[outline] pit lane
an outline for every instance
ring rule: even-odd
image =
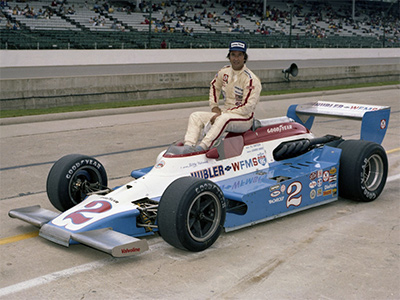
[[[387,134],[383,144],[388,153],[389,165],[389,179],[381,198],[371,203],[356,203],[343,199],[331,204],[241,230],[222,235],[210,249],[199,253],[191,253],[172,248],[158,236],[147,238],[151,249],[141,255],[124,259],[116,259],[98,251],[79,245],[64,248],[38,237],[24,236],[19,241],[9,241],[1,245],[1,270],[0,297],[10,299],[58,298],[63,299],[102,299],[114,297],[166,299],[224,299],[228,298],[279,299],[344,299],[396,299],[400,298],[398,283],[399,267],[398,245],[400,241],[399,226],[400,123],[399,87],[371,91],[360,89],[333,95],[297,95],[290,99],[276,99],[264,97],[258,108],[257,117],[264,118],[284,115],[289,104],[320,100],[383,105],[391,106],[391,117]],[[35,228],[20,221],[8,218],[7,212],[12,208],[38,204],[45,208],[54,210],[48,201],[45,191],[46,177],[52,163],[62,156],[71,153],[81,153],[96,157],[105,165],[110,179],[110,187],[128,182],[130,170],[151,165],[160,151],[173,141],[183,137],[190,112],[197,110],[209,110],[206,106],[197,107],[114,115],[93,116],[83,119],[67,119],[1,126],[0,179],[1,239],[35,233]],[[346,120],[319,118],[313,128],[315,135],[333,134],[342,135],[347,139],[359,137],[360,123]]]

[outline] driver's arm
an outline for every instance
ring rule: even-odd
[[[222,112],[220,108],[218,107],[213,107],[211,111],[215,113],[210,120],[211,124],[214,124],[216,118],[221,115]]]

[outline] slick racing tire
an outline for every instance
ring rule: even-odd
[[[63,157],[56,162],[51,169],[48,175],[46,188],[48,197],[54,207],[63,212],[74,206],[82,201],[86,198],[88,193],[104,189],[107,185],[107,174],[102,164],[97,160],[88,156],[77,154],[72,154]]]
[[[192,177],[183,177],[176,180],[169,185],[163,194],[159,203],[158,212],[158,225],[160,234],[165,241],[177,248],[196,252],[205,250],[213,244],[219,236],[222,230],[225,221],[226,209],[225,199],[221,190],[216,184],[208,180]]]
[[[360,201],[367,202],[375,200],[381,193],[385,185],[388,171],[388,162],[386,153],[382,146],[373,142],[361,140],[349,140],[341,143],[338,148],[342,149],[339,172],[339,195],[344,198]]]

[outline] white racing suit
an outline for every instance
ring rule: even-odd
[[[226,131],[239,133],[244,132],[251,128],[253,122],[254,112],[259,99],[262,87],[260,81],[254,73],[248,69],[245,64],[242,70],[238,71],[233,70],[231,66],[226,66],[220,70],[210,84],[210,88],[209,103],[211,110],[216,107],[219,107],[219,100],[221,91],[224,99],[224,104],[221,115],[217,117],[210,129],[200,143],[200,146],[208,148]],[[195,112],[190,115],[188,127],[185,137],[185,144],[192,145],[196,145],[204,127],[216,113],[213,112]]]

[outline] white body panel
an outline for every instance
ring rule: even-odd
[[[145,198],[154,199],[158,200],[162,195],[166,188],[176,179],[185,176],[193,176],[211,180],[215,182],[235,177],[268,168],[269,164],[274,161],[272,151],[282,142],[297,139],[315,137],[310,133],[245,146],[241,155],[222,160],[207,158],[204,153],[196,155],[177,157],[171,157],[161,156],[156,163],[150,172],[144,176],[128,183],[109,193],[105,196],[94,195],[90,196],[78,205],[61,214],[50,222],[56,226],[65,227],[67,230],[74,231],[80,230],[100,220],[115,214],[135,209],[138,207],[131,202]],[[101,204],[97,204],[89,209],[85,206],[94,201],[104,201],[109,203],[113,208],[100,214],[95,212],[96,208],[100,208]],[[74,224],[71,218],[67,217],[77,211],[85,217],[91,219],[82,224]],[[278,125],[276,130],[282,130]]]

